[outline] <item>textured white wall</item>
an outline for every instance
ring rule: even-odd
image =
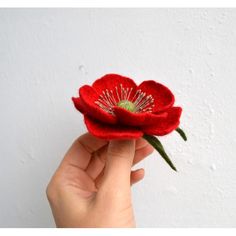
[[[46,185],[62,158],[64,153],[75,138],[86,131],[81,115],[74,109],[70,99],[81,85],[90,84],[105,73],[114,72],[133,77],[137,83],[149,79],[160,81],[170,87],[176,96],[176,104],[183,106],[182,126],[190,139],[186,143],[175,133],[161,139],[172,159],[180,171],[175,174],[159,156],[156,152],[138,166],[144,166],[146,173],[145,179],[133,188],[133,194],[137,223],[141,227],[177,227],[236,226],[236,157],[235,153],[236,139],[235,121],[236,117],[235,105],[236,101],[236,9],[72,9],[29,9],[25,10],[1,9],[0,14],[0,178],[0,227],[53,227],[54,225],[45,194]]]

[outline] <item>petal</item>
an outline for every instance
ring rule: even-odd
[[[132,90],[130,94],[130,97],[133,97],[136,91],[137,86],[133,80],[127,77],[116,74],[106,74],[106,75],[95,81],[92,86],[96,91],[99,95],[105,90],[111,91],[112,90],[116,101],[122,100],[121,93],[121,86],[120,88],[121,84],[123,88],[127,89],[127,88],[131,89],[132,87]],[[118,90],[119,98],[117,95],[116,90],[116,86]]]
[[[140,127],[145,134],[153,135],[162,136],[167,134],[171,132],[177,128],[179,126],[180,120],[179,121],[182,112],[182,108],[180,107],[173,107],[166,111],[168,114],[167,118],[162,120],[162,121],[153,125]]]
[[[82,103],[81,104],[81,99],[78,97],[72,97],[72,100],[76,109],[82,113],[84,113],[84,109]]]
[[[108,140],[115,139],[136,139],[142,136],[143,134],[143,132],[135,128],[125,126],[117,125],[112,125],[101,123],[101,122],[90,117],[85,115],[84,118],[85,123],[87,127],[88,131],[96,137]]]
[[[154,99],[154,105],[155,105],[152,110],[154,112],[152,113],[163,111],[173,106],[175,100],[174,96],[170,90],[165,86],[161,84],[151,80],[149,80],[141,83],[141,84],[136,88],[141,90],[144,92],[148,95],[152,95]]]
[[[114,112],[116,116],[118,121],[116,122],[123,124],[133,126],[139,126],[156,124],[156,123],[160,122],[167,117],[167,113],[156,114],[148,113],[134,113],[120,107],[114,107]]]
[[[82,104],[85,109],[85,113],[105,123],[115,124],[116,122],[116,117],[108,113],[95,104],[95,102],[98,98],[98,94],[95,91],[91,86],[85,85],[86,86],[82,86],[79,90],[80,98]]]

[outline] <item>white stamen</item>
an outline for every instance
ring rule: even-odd
[[[110,90],[111,96],[113,100],[113,102],[116,106],[117,103],[112,90]]]
[[[136,95],[140,94],[141,90],[137,90],[134,96],[131,101],[132,102],[133,102],[136,96]]]
[[[134,88],[124,88],[122,84],[120,84],[120,89],[118,89],[117,85],[113,90],[109,90],[107,89],[103,90],[99,97],[95,103],[97,105],[103,110],[110,114],[115,115],[113,110],[116,105],[121,101],[128,101],[134,104],[135,108],[134,113],[152,112],[152,110],[154,106],[154,98],[150,95],[146,95],[146,93],[141,91],[140,89],[136,91],[134,95],[131,96],[133,89]]]
[[[118,89],[119,88],[115,87],[118,100],[119,102],[121,100],[119,96]]]
[[[115,105],[117,104],[113,102],[110,94],[108,91],[109,90],[106,90],[106,94],[108,99],[110,103],[110,104]]]
[[[133,89],[134,88],[131,88],[128,94],[127,99],[128,101],[129,99],[129,98]]]
[[[121,100],[124,100],[123,95],[123,89],[122,84],[120,84],[121,92]]]
[[[140,102],[138,102],[140,103],[136,105],[136,110],[139,110],[137,111],[141,110],[145,109],[144,108],[152,103],[153,103],[154,100],[151,95],[147,96],[146,95],[145,99],[144,99]]]
[[[146,93],[141,92],[137,99],[135,100],[134,104],[137,105],[138,105],[139,102],[145,97]]]

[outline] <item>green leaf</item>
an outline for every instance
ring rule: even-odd
[[[143,138],[146,140],[157,150],[162,157],[168,164],[173,170],[177,171],[176,167],[174,165],[166,153],[163,146],[159,140],[158,139],[158,138],[152,135],[149,135],[145,134],[144,133]]]
[[[182,129],[178,127],[176,130],[183,139],[185,141],[187,141],[187,137],[185,133]]]

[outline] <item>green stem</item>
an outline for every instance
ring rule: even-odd
[[[176,130],[183,139],[185,141],[187,141],[187,137],[185,133],[182,129],[178,127],[177,129],[176,127]]]
[[[143,138],[146,140],[157,150],[162,157],[168,164],[173,170],[177,171],[176,167],[174,165],[166,153],[163,146],[159,140],[158,139],[158,138],[152,135],[149,135],[145,134],[144,133]]]

